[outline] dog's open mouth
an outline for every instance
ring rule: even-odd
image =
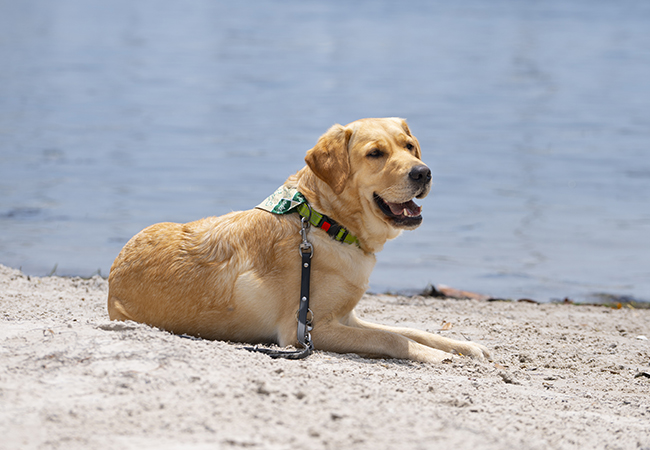
[[[398,203],[388,202],[375,193],[374,195],[374,199],[380,210],[396,225],[402,227],[412,227],[417,226],[422,222],[421,210],[423,209],[412,200],[402,203]]]

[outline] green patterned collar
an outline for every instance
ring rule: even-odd
[[[257,206],[256,208],[265,210],[274,214],[288,214],[297,212],[303,217],[309,220],[311,224],[324,230],[334,239],[340,242],[360,247],[358,238],[350,234],[349,231],[327,216],[319,213],[312,209],[303,195],[294,187],[289,187],[284,185],[279,188],[270,196]]]

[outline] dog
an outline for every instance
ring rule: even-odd
[[[423,199],[431,189],[431,170],[422,162],[419,142],[412,134],[405,120],[397,118],[360,119],[345,126],[337,125],[331,127],[305,155],[306,166],[287,179],[282,188],[301,194],[311,210],[329,219],[336,232],[313,226],[306,233],[313,250],[310,293],[311,339],[316,350],[437,363],[447,360],[453,355],[463,355],[482,360],[490,357],[487,349],[480,344],[453,340],[416,329],[400,328],[369,323],[358,318],[354,309],[366,290],[377,252],[403,231],[417,228],[422,223],[421,208],[413,199]],[[161,223],[146,228],[128,242],[113,263],[109,277],[108,310],[110,319],[136,321],[176,333],[208,339],[250,343],[275,343],[282,347],[297,346],[296,317],[301,289],[301,216],[297,214],[275,214],[266,209],[256,208],[183,224]]]

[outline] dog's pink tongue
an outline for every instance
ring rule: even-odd
[[[421,207],[411,200],[404,203],[394,203],[386,202],[390,208],[392,213],[397,216],[401,215],[412,216],[419,216],[421,213]]]

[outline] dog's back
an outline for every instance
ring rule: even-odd
[[[185,333],[212,339],[225,339],[247,341],[268,341],[277,339],[274,312],[282,309],[274,304],[274,272],[282,273],[284,266],[295,262],[295,258],[286,258],[288,252],[296,253],[299,240],[297,221],[282,219],[259,209],[212,217],[185,224],[161,223],[145,228],[127,243],[113,264],[109,278],[108,310],[111,320],[134,320],[181,334]],[[262,302],[245,302],[252,296],[266,299]]]

